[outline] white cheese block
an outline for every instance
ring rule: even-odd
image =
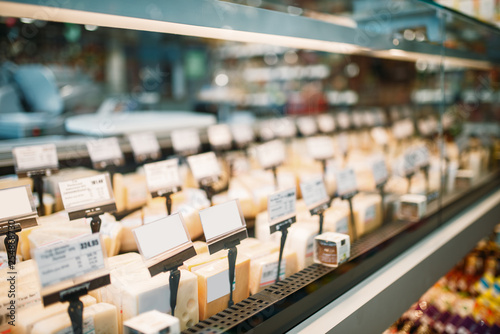
[[[117,310],[115,306],[107,303],[99,303],[84,308],[83,315],[83,332],[87,333],[91,332],[97,334],[118,334]],[[34,334],[51,334],[72,333],[71,322],[67,312],[58,314],[37,323],[33,326],[31,333]]]
[[[179,334],[180,332],[179,320],[175,317],[169,315],[156,310],[146,312],[124,322],[123,334],[155,334],[164,333],[175,334]]]
[[[313,263],[313,247],[314,237],[318,234],[319,228],[318,224],[302,223],[294,223],[289,229],[285,246],[285,250],[296,253],[297,263],[297,271],[304,269]],[[289,261],[287,261],[287,266],[289,265]]]

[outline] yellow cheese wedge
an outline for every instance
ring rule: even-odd
[[[277,270],[278,266],[279,252],[275,251],[270,254],[254,258],[251,260],[250,281],[250,291],[253,295],[268,286],[276,282]],[[284,249],[280,272],[280,279],[283,279],[292,275],[298,271],[297,262],[297,257],[296,252]]]
[[[199,319],[204,320],[228,307],[229,295],[229,283],[228,260],[227,258],[217,260],[198,266],[190,268],[192,272],[198,276],[198,293]],[[235,273],[235,287],[233,293],[233,301],[237,303],[249,296],[250,259],[242,254],[238,254],[236,262]]]

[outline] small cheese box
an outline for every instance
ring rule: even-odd
[[[326,266],[335,267],[349,259],[350,255],[350,238],[347,234],[332,232],[326,232],[315,237],[314,242],[314,262],[322,264]]]
[[[152,310],[141,314],[128,320],[123,323],[123,334],[164,334],[162,333],[176,334],[180,333],[179,319],[168,314],[160,312],[156,310]]]
[[[416,221],[420,220],[426,212],[426,208],[427,200],[426,196],[422,195],[412,194],[406,194],[401,196],[400,201],[399,219],[405,220]]]

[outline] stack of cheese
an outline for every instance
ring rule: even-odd
[[[123,322],[144,312],[156,309],[161,312],[170,313],[170,299],[169,276],[168,272],[151,277],[149,272],[142,262],[137,262],[133,260],[127,264],[119,266],[111,271],[111,284],[101,289],[101,300],[114,305],[118,308],[120,328]],[[195,275],[186,270],[181,270],[181,278],[179,286],[175,316],[179,317],[181,329],[184,329],[193,325],[198,322],[198,288],[197,279]]]
[[[136,209],[146,205],[149,195],[150,197],[147,187],[146,178],[144,174],[135,173],[125,174],[117,173],[113,175],[113,189],[117,210],[119,212]]]
[[[190,235],[193,240],[201,236],[203,231],[198,212],[202,209],[209,207],[210,204],[204,192],[198,189],[187,188],[182,191],[172,195],[172,213],[180,212],[188,229]],[[120,221],[124,229],[121,240],[121,252],[137,251],[137,246],[132,231],[133,229],[142,225],[158,220],[167,216],[166,201],[163,197],[158,197],[149,201],[147,206],[127,216]]]
[[[204,320],[217,313],[222,311],[228,307],[229,295],[229,275],[227,254],[228,250],[223,250],[212,255],[205,253],[196,256],[184,262],[183,268],[191,272],[196,275],[198,282],[198,295],[199,319]],[[233,301],[237,303],[249,296],[250,264],[250,259],[239,251],[236,258],[235,276],[235,281],[233,295]]]
[[[275,243],[263,243],[255,239],[245,239],[239,247],[238,245],[238,251],[250,258],[250,283],[249,288],[251,294],[255,294],[263,289],[267,286],[276,282],[279,254],[279,246]],[[283,279],[292,275],[298,271],[297,258],[296,252],[292,249],[284,249],[280,270],[280,279]]]
[[[35,249],[55,242],[67,240],[78,236],[82,236],[91,233],[90,222],[85,218],[70,221],[67,213],[62,211],[52,215],[38,218],[39,226],[29,231],[27,238],[29,242],[29,251],[32,257]],[[107,256],[113,256],[119,253],[123,229],[120,223],[116,222],[115,217],[107,213],[100,216],[102,221],[100,232],[102,236]],[[21,242],[21,249],[26,246]],[[20,239],[20,241],[25,243],[25,240]]]

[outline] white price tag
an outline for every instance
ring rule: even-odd
[[[308,209],[311,210],[325,204],[329,202],[330,199],[327,193],[325,185],[322,178],[317,178],[300,184],[300,188],[302,193],[302,196],[306,204]]]
[[[351,122],[351,121],[349,116],[347,112],[339,112],[337,115],[337,123],[341,129],[345,130],[350,128]]]
[[[283,142],[279,140],[275,140],[259,145],[257,148],[257,157],[262,168],[266,169],[269,168],[281,165],[285,160],[285,148]]]
[[[414,162],[416,167],[421,167],[429,165],[430,161],[430,154],[428,148],[424,145],[415,148],[413,152],[414,156]]]
[[[317,126],[315,120],[311,117],[301,117],[297,119],[297,125],[299,129],[299,130],[303,136],[309,136],[314,134],[318,132]]]
[[[7,221],[10,219],[12,219],[36,215],[36,209],[30,188],[27,184],[26,186],[14,187],[0,190],[0,202],[2,205],[0,208],[0,221]]]
[[[133,229],[135,239],[140,252],[145,259],[150,259],[159,255],[177,250],[183,245],[190,243],[190,237],[180,214],[177,213],[172,215],[148,224]]]
[[[209,303],[220,298],[229,294],[230,285],[229,282],[229,270],[224,270],[224,271],[212,276],[208,277],[206,285],[207,287],[207,303]],[[235,280],[232,288],[233,292],[235,290],[236,282]]]
[[[208,139],[210,144],[214,147],[226,147],[231,146],[232,138],[230,129],[227,124],[216,124],[218,125],[213,125],[208,128]]]
[[[135,156],[152,155],[156,155],[160,156],[160,150],[161,152],[160,146],[156,137],[153,132],[147,132],[143,133],[138,133],[127,135],[130,142],[133,152]]]
[[[150,192],[164,191],[166,192],[171,191],[175,188],[181,187],[182,183],[179,173],[178,162],[178,158],[171,159],[147,164],[145,164],[144,167],[147,183],[148,188]]]
[[[357,186],[355,173],[352,168],[347,168],[336,172],[337,190],[338,196],[343,196],[357,191]]]
[[[104,263],[103,250],[100,238],[100,234],[95,233],[50,246],[42,247],[35,250],[34,255],[38,269],[40,281],[43,288],[62,282],[80,277],[84,275],[104,268]]]
[[[238,232],[246,229],[246,225],[240,209],[238,200],[232,200],[225,203],[213,206],[209,208],[201,210],[199,213],[205,237],[209,244],[216,241],[222,237],[231,235]]]
[[[387,134],[386,130],[382,127],[376,127],[372,129],[371,130],[370,132],[373,139],[377,144],[383,146],[387,144],[389,140],[388,134]]]
[[[340,150],[343,154],[346,154],[348,152],[349,146],[349,140],[348,135],[344,132],[338,134],[337,139],[338,146]]]
[[[326,133],[330,133],[334,131],[335,131],[335,120],[333,116],[329,114],[320,114],[317,119],[318,123],[318,127],[321,132]]]
[[[66,211],[75,211],[111,203],[114,203],[113,193],[111,187],[108,174],[101,174],[99,175],[76,179],[68,181],[60,182],[59,186],[62,199]]]
[[[55,144],[48,144],[44,145],[28,146],[21,147],[17,147],[12,150],[15,166],[16,171],[30,171],[44,169],[58,169],[59,164]]]
[[[287,118],[279,118],[271,120],[270,125],[272,131],[277,137],[284,138],[290,138],[296,136],[297,132],[297,129],[294,123],[291,119]]]
[[[411,174],[411,173],[415,172],[417,166],[416,165],[416,157],[415,153],[413,149],[410,149],[404,154],[403,159],[403,171],[405,175]]]
[[[333,142],[331,138],[326,136],[317,136],[313,137],[306,138],[306,145],[308,150],[311,157],[317,160],[326,160],[332,158],[334,155],[334,146]]]
[[[89,154],[91,159],[94,164],[97,164],[104,161],[113,161],[117,166],[123,159],[123,155],[116,137],[110,137],[101,139],[91,140],[86,143]]]
[[[199,181],[206,178],[211,178],[220,176],[221,170],[216,156],[214,152],[209,152],[200,154],[187,157],[187,160],[193,175],[195,179]]]
[[[268,211],[271,225],[277,224],[293,217],[296,215],[296,188],[291,188],[273,194],[268,197]]]
[[[249,143],[253,141],[254,139],[254,134],[253,130],[251,126],[246,124],[235,124],[231,126],[232,135],[236,143],[241,145]]]
[[[380,160],[375,161],[373,165],[373,172],[374,178],[376,185],[378,185],[384,183],[388,178],[388,174],[387,167],[384,160],[382,159],[378,159]]]
[[[171,135],[172,145],[176,152],[193,151],[197,151],[200,146],[200,141],[198,133],[195,129],[185,129],[179,130],[172,131]]]

